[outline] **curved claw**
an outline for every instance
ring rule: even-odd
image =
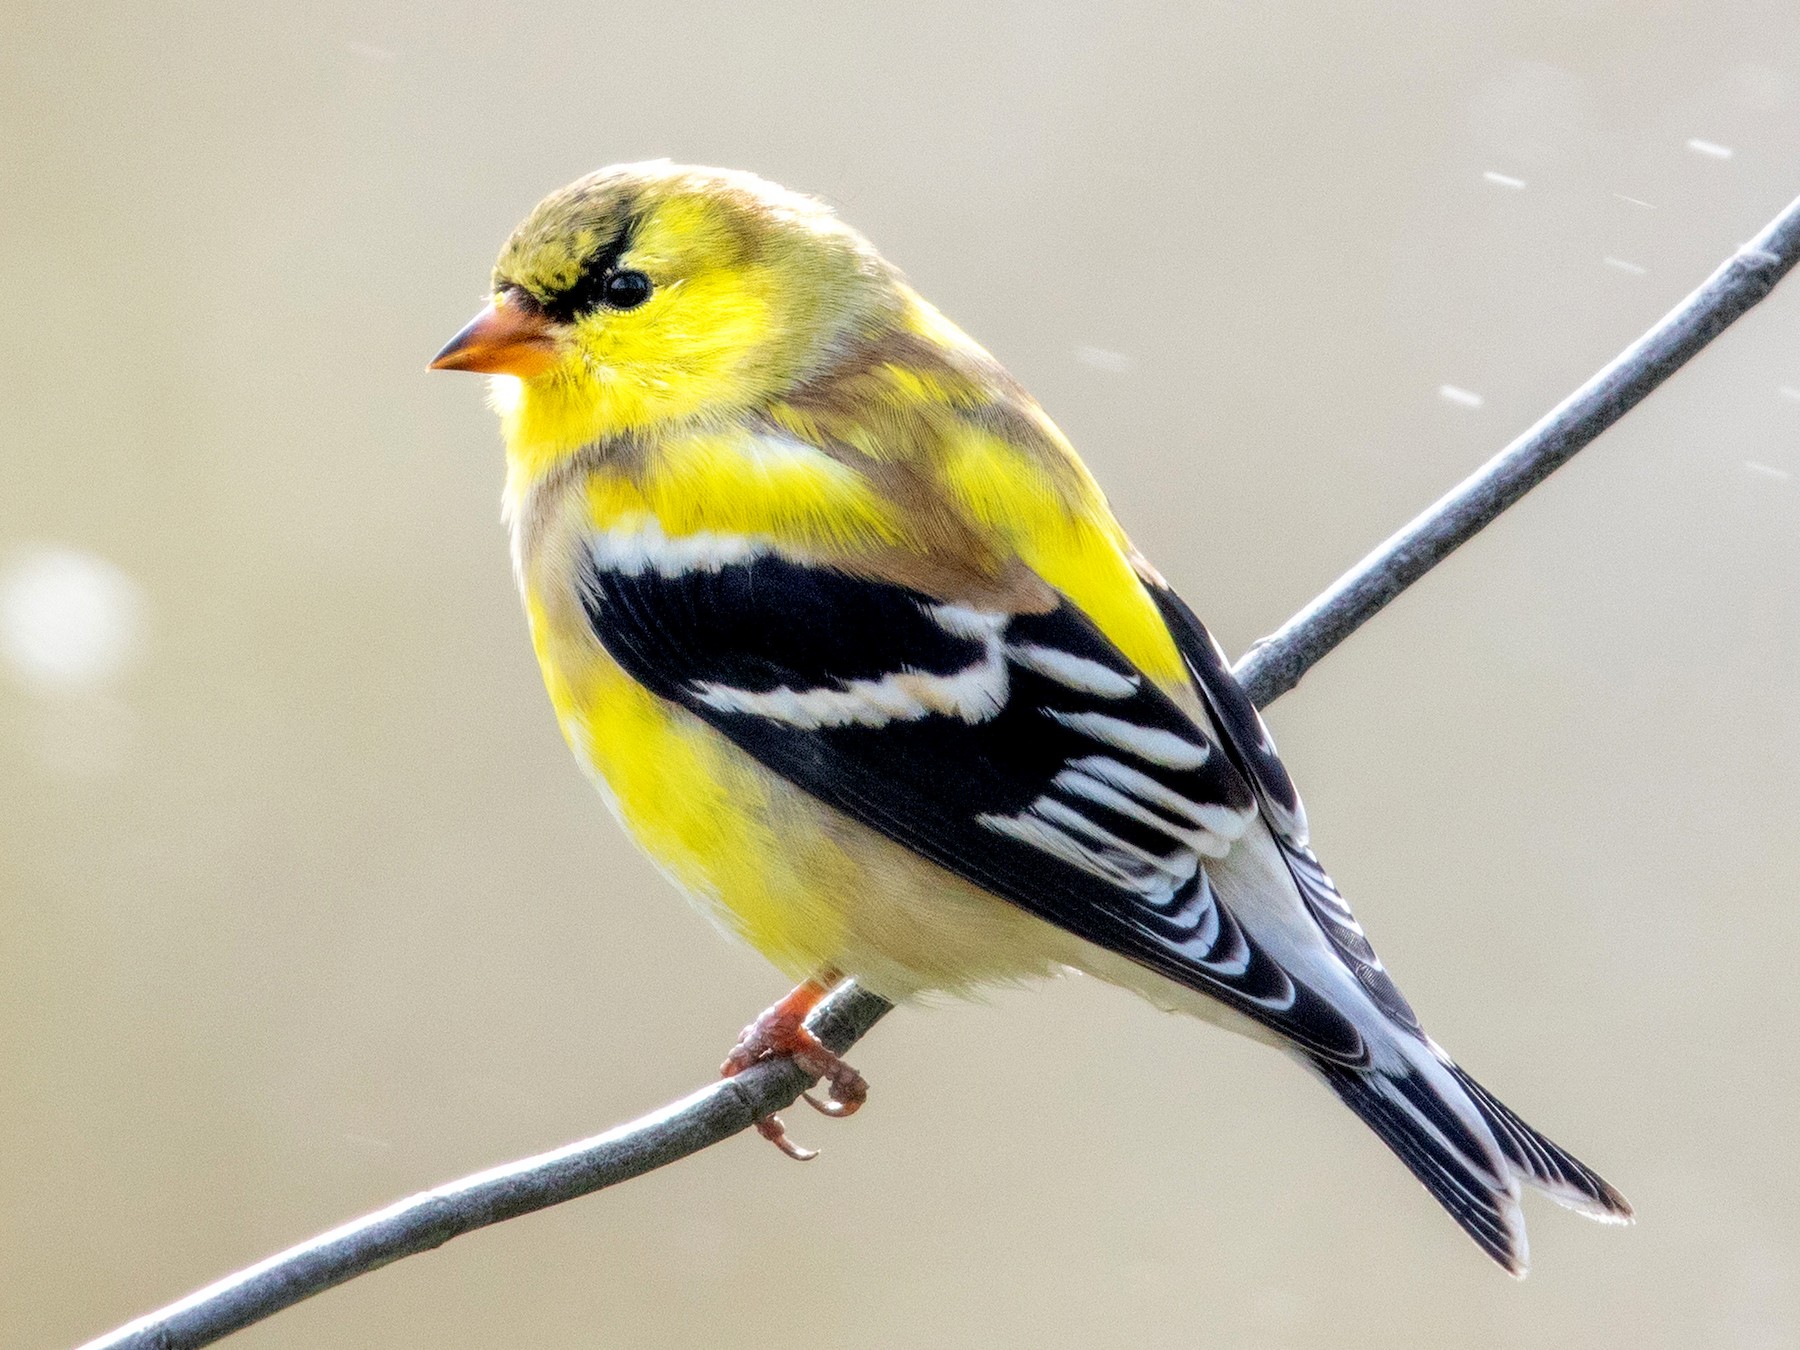
[[[802,1093],[802,1099],[820,1114],[834,1118],[842,1118],[854,1114],[859,1108],[862,1102],[852,1101],[843,1101],[833,1097],[820,1098],[809,1091]]]
[[[868,1096],[868,1083],[857,1070],[834,1055],[826,1052],[821,1055],[795,1059],[809,1072],[816,1072],[827,1086],[824,1098],[817,1097],[810,1091],[801,1095],[816,1110],[829,1117],[840,1118],[854,1114],[866,1101]]]
[[[755,1122],[755,1127],[759,1133],[788,1157],[799,1162],[810,1161],[818,1156],[818,1150],[806,1148],[796,1143],[787,1135],[785,1127],[778,1115],[770,1115]]]

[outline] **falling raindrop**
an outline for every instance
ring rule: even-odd
[[[1133,364],[1132,358],[1126,354],[1094,346],[1081,346],[1075,350],[1075,360],[1092,368],[1110,373],[1121,374],[1128,372]]]

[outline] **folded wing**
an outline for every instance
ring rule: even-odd
[[[1250,827],[1268,790],[1259,777],[1136,670],[1084,615],[1066,602],[1047,613],[1006,613],[944,603],[914,590],[783,555],[743,538],[668,538],[642,530],[599,537],[582,560],[584,605],[595,635],[611,656],[648,689],[683,706],[798,787],[964,878],[1064,928],[1222,1001],[1333,1062],[1361,1064],[1367,1047],[1353,1022],[1264,951],[1216,894],[1206,868]]]

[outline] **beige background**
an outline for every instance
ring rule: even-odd
[[[624,843],[560,745],[528,651],[496,521],[500,450],[477,382],[423,367],[476,306],[496,246],[541,193],[607,160],[660,155],[748,167],[831,199],[1037,392],[1087,456],[1137,539],[1238,651],[1610,357],[1800,189],[1800,17],[1789,2],[1080,5],[402,4],[87,6],[9,2],[0,52],[0,482],[0,979],[0,1346],[61,1347],[404,1192],[605,1127],[704,1081],[740,1024],[782,989],[757,956],[722,942]],[[1794,942],[1800,937],[1800,281],[1794,281],[1669,388],[1317,671],[1273,718],[1330,864],[1437,1037],[1518,1109],[1620,1184],[1643,1217],[1624,1233],[1531,1205],[1536,1274],[1520,1287],[1494,1271],[1363,1128],[1278,1057],[1081,981],[892,1018],[858,1052],[876,1095],[856,1122],[794,1121],[826,1156],[801,1170],[750,1138],[606,1195],[461,1240],[295,1309],[232,1343],[249,1347],[1119,1346],[1781,1347],[1800,1343]]]

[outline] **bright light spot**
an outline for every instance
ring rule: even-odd
[[[95,692],[123,673],[139,653],[144,635],[147,605],[139,584],[119,567],[97,556],[66,547],[41,546],[15,556],[0,574],[0,655],[22,681],[47,692]]]
[[[1781,481],[1791,480],[1792,474],[1788,471],[1754,461],[1744,461],[1744,467],[1758,474]]]
[[[1075,360],[1092,368],[1116,374],[1127,373],[1132,367],[1133,363],[1132,358],[1123,353],[1092,346],[1081,346],[1075,350]]]
[[[396,58],[396,54],[393,50],[372,44],[355,41],[345,41],[344,46],[350,53],[368,61],[379,64],[392,63]]]
[[[1614,197],[1619,200],[1636,206],[1648,209],[1655,209],[1655,205],[1641,199],[1618,193],[1613,193]]]
[[[1484,400],[1481,395],[1459,387],[1447,384],[1439,387],[1438,396],[1447,402],[1471,409],[1483,407]]]
[[[1779,388],[1778,393],[1783,397],[1800,402],[1800,387],[1788,385],[1784,385]]]
[[[1482,176],[1485,181],[1491,184],[1515,190],[1524,189],[1527,185],[1525,180],[1494,171],[1485,171]]]
[[[1643,275],[1647,272],[1643,266],[1612,256],[1608,256],[1603,259],[1605,265],[1632,275]]]
[[[1709,157],[1721,160],[1726,160],[1732,157],[1734,152],[1731,148],[1717,143],[1697,138],[1691,138],[1686,143],[1686,147],[1696,153]]]

